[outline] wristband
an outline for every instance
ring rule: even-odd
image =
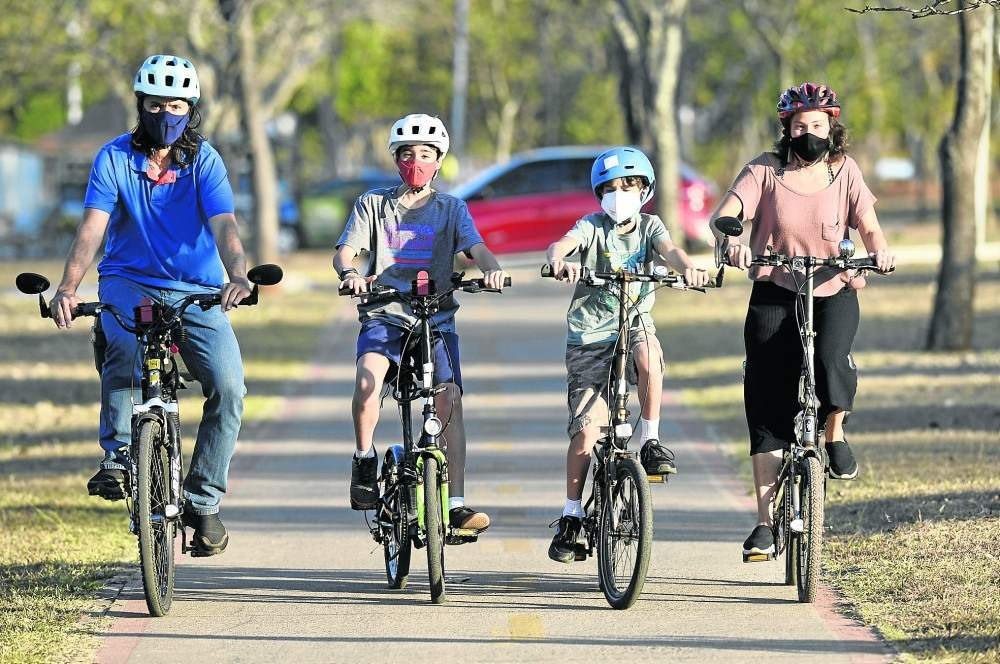
[[[347,275],[352,274],[359,274],[358,270],[352,267],[343,269],[338,275],[341,281],[344,281]]]

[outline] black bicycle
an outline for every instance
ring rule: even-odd
[[[100,354],[99,341],[103,336],[100,325],[100,313],[110,313],[122,328],[138,337],[141,374],[141,403],[133,405],[131,426],[132,442],[125,452],[124,491],[131,532],[137,536],[141,571],[147,608],[152,616],[163,616],[170,610],[174,589],[174,543],[180,523],[182,553],[200,554],[198,549],[187,541],[181,519],[184,509],[182,489],[183,468],[177,391],[185,388],[175,356],[179,350],[177,345],[186,339],[181,317],[189,306],[197,306],[206,311],[222,303],[220,293],[194,293],[170,305],[146,300],[133,309],[133,321],[112,305],[99,302],[79,303],[72,317],[96,317],[93,333],[96,357]],[[255,305],[258,300],[259,286],[277,284],[282,278],[282,269],[275,265],[260,265],[250,270],[247,276],[254,285],[251,295],[242,301],[240,305]],[[51,285],[43,275],[23,273],[16,277],[17,288],[25,294],[38,294],[40,314],[44,318],[51,318],[51,312],[42,295]],[[102,363],[97,361],[98,372]]]
[[[477,541],[479,531],[455,528],[449,524],[449,481],[445,442],[441,435],[447,425],[438,418],[434,397],[445,388],[434,385],[433,318],[443,302],[458,290],[471,293],[501,293],[500,289],[488,288],[483,279],[462,280],[463,274],[453,274],[450,288],[439,293],[426,271],[420,271],[408,291],[377,285],[370,291],[357,295],[341,289],[340,294],[356,296],[364,304],[400,301],[408,305],[416,318],[406,337],[396,375],[390,382],[392,395],[398,404],[403,443],[389,446],[385,453],[380,475],[381,491],[375,509],[375,519],[368,524],[374,540],[383,546],[386,572],[390,589],[402,589],[407,585],[412,547],[427,549],[429,579],[432,603],[443,603],[446,599],[444,572],[444,545]],[[421,434],[415,439],[412,431],[411,402],[423,398]],[[503,286],[511,286],[509,276]]]
[[[817,443],[823,432],[819,428],[818,416],[820,403],[816,393],[815,375],[814,284],[815,270],[821,267],[862,272],[879,270],[871,258],[853,259],[855,245],[849,238],[839,242],[837,257],[791,256],[771,253],[753,258],[750,265],[783,268],[792,276],[797,289],[796,312],[803,351],[803,358],[798,393],[800,408],[794,419],[795,440],[784,450],[773,502],[773,533],[775,545],[773,554],[743,554],[744,562],[767,561],[785,554],[785,584],[796,586],[799,602],[814,602],[821,572],[826,484],[829,467],[826,451]],[[736,223],[742,232],[742,224],[734,218],[721,218],[716,222],[719,227]],[[725,254],[724,247],[718,256],[720,261]]]
[[[655,283],[660,287],[704,292],[704,288],[689,287],[683,277],[657,265],[651,274],[626,271],[598,272],[582,267],[579,281],[590,287],[606,289],[618,302],[618,337],[605,397],[611,411],[608,435],[599,441],[595,452],[590,496],[584,506],[583,530],[586,534],[586,543],[577,543],[576,560],[583,560],[597,552],[598,558],[599,585],[609,604],[616,609],[628,609],[638,599],[645,581],[652,549],[653,519],[650,482],[666,482],[666,475],[648,475],[628,446],[633,430],[629,420],[627,368],[631,359],[631,321],[642,298],[633,302],[629,295],[629,283]],[[724,273],[721,269],[707,287],[721,287]],[[555,278],[550,265],[544,265],[541,270],[542,277]]]

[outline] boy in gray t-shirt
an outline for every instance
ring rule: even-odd
[[[332,264],[343,282],[342,288],[357,293],[365,292],[371,282],[407,291],[419,271],[426,271],[437,284],[449,285],[456,253],[465,253],[481,268],[488,287],[501,289],[506,276],[476,230],[464,201],[435,191],[429,186],[450,146],[447,132],[440,119],[415,113],[399,120],[391,128],[388,147],[397,164],[403,183],[397,187],[371,190],[359,197],[338,244]],[[398,366],[407,332],[416,320],[408,305],[398,302],[358,306],[362,325],[357,344],[357,372],[352,408],[356,441],[350,490],[351,508],[358,510],[373,509],[378,501],[377,462],[372,439],[379,415],[381,389],[391,367]],[[489,516],[464,505],[465,440],[461,404],[461,376],[458,340],[453,319],[459,304],[449,297],[434,317],[435,384],[446,388],[434,398],[440,419],[447,424],[442,434],[446,441],[450,480],[449,517],[451,527],[484,531],[490,524]],[[352,264],[360,251],[368,251],[368,262],[363,275]]]
[[[589,287],[579,282],[581,266],[603,272],[624,270],[646,272],[659,263],[683,273],[690,286],[705,286],[709,279],[707,272],[695,268],[687,254],[673,244],[663,222],[656,216],[641,213],[641,207],[652,197],[656,180],[651,163],[641,151],[627,147],[613,148],[598,156],[592,168],[591,185],[604,211],[581,218],[563,237],[549,247],[546,258],[557,278],[577,285],[567,315],[568,328],[566,360],[567,369],[570,447],[567,457],[567,497],[558,528],[549,549],[549,557],[564,564],[573,561],[584,514],[582,496],[593,447],[608,428],[610,415],[604,395],[618,335],[618,304],[615,297],[603,289]],[[672,452],[660,444],[658,430],[663,368],[662,353],[650,314],[653,304],[652,284],[629,284],[628,299],[634,303],[631,342],[633,364],[629,368],[629,380],[638,387],[642,411],[636,436],[643,445],[639,455],[643,466],[649,474],[676,473]],[[565,261],[566,257],[579,252],[579,264]]]

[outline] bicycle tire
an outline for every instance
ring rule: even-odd
[[[424,514],[427,543],[427,551],[429,582],[432,603],[439,604],[446,602],[446,593],[444,577],[444,527],[442,515],[440,488],[440,477],[437,459],[429,455],[424,458],[423,480]]]
[[[635,459],[627,458],[617,461],[615,473],[616,482],[608,496],[601,514],[598,554],[598,566],[600,586],[610,606],[616,609],[627,609],[634,604],[641,592],[645,581],[651,554],[653,529],[651,497],[648,481],[644,471]]]
[[[797,490],[794,477],[790,475],[784,481],[785,486],[781,503],[779,507],[777,518],[780,520],[781,540],[780,546],[784,548],[785,558],[785,573],[784,584],[790,586],[795,586],[797,582],[797,539],[799,535],[791,531],[790,526],[793,517],[792,510],[792,493]],[[780,551],[779,544],[776,538],[776,553]]]
[[[824,503],[825,491],[823,467],[818,458],[810,456],[801,463],[800,500],[803,522],[803,532],[797,538],[796,571],[798,596],[799,602],[810,603],[815,601],[820,579],[824,521]]]
[[[388,491],[383,495],[378,517],[383,538],[383,548],[388,585],[392,589],[403,589],[407,585],[412,549],[409,527],[409,489],[400,482],[400,468],[390,450],[385,457],[382,474],[384,485]],[[383,526],[382,518],[391,519],[391,526]]]
[[[166,615],[172,604],[175,573],[174,552],[175,520],[165,517],[165,506],[169,501],[169,490],[168,486],[170,469],[168,448],[164,443],[164,433],[162,427],[154,421],[146,420],[140,424],[137,440],[137,473],[135,510],[137,515],[139,556],[145,599],[150,615],[157,617]]]

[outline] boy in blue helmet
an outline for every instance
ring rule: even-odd
[[[582,526],[582,495],[593,447],[607,431],[610,419],[608,405],[604,398],[618,331],[617,301],[605,291],[578,283],[582,266],[597,271],[629,270],[646,272],[656,265],[665,265],[681,273],[691,286],[704,286],[710,280],[707,272],[695,268],[687,254],[674,245],[660,217],[641,213],[641,207],[654,195],[655,177],[651,163],[641,151],[630,147],[617,147],[600,154],[592,167],[591,186],[603,209],[579,220],[565,236],[548,247],[547,260],[558,279],[577,285],[567,313],[568,328],[566,360],[568,389],[569,422],[567,432],[571,440],[567,456],[567,498],[548,557],[564,564],[574,560],[574,548]],[[630,284],[629,298],[634,302],[631,345],[633,364],[629,368],[630,383],[637,384],[642,410],[636,437],[641,442],[640,461],[648,474],[675,473],[673,453],[660,443],[658,430],[664,360],[650,313],[653,303],[652,284]],[[566,261],[567,257],[579,253],[579,263]]]

